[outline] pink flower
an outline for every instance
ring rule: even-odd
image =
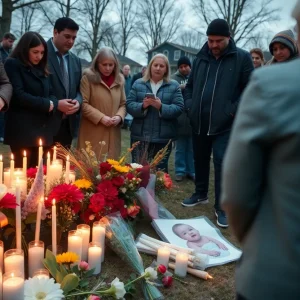
[[[173,185],[172,179],[171,178],[169,174],[165,173],[164,174],[164,184],[167,189],[171,189]]]
[[[89,268],[89,264],[87,262],[83,261],[81,261],[78,266],[79,270],[82,271],[87,271]]]
[[[134,204],[134,205],[131,206],[127,208],[127,212],[130,217],[135,218],[138,214],[140,211],[140,207]]]
[[[171,286],[173,282],[173,278],[170,276],[165,276],[162,280],[162,282],[164,286],[165,287],[169,287]]]
[[[162,274],[164,274],[165,273],[167,269],[164,265],[160,264],[157,268],[157,272],[158,272]]]
[[[88,297],[88,300],[101,300],[101,298],[99,296],[91,295]]]

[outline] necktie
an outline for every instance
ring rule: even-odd
[[[57,55],[59,59],[60,65],[61,75],[62,73],[63,84],[65,88],[66,92],[66,98],[68,98],[69,92],[69,77],[64,60],[64,59],[61,53],[57,52]]]

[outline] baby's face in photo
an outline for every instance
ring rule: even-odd
[[[198,230],[197,230],[191,226],[187,225],[180,225],[182,226],[178,226],[175,230],[178,236],[183,239],[191,242],[195,242],[201,239],[201,236]]]

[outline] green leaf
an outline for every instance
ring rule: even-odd
[[[87,287],[89,285],[89,281],[85,279],[84,280],[80,280],[79,285],[81,288]]]
[[[84,273],[84,277],[89,277],[93,276],[93,275],[95,268],[93,268]]]
[[[60,282],[59,280],[62,276],[58,270],[59,267],[56,261],[56,257],[54,255],[51,251],[47,249],[46,253],[46,257],[43,261],[43,262],[45,266],[49,271],[50,273],[55,279],[59,284]]]
[[[69,275],[65,276],[61,284],[61,289],[63,290],[65,295],[66,295],[73,290],[76,289],[79,283],[79,277],[73,274],[67,274]]]
[[[24,221],[26,225],[27,224],[36,223],[36,213],[30,213],[32,214],[28,214],[26,217],[26,220]]]
[[[68,275],[68,271],[67,270],[63,264],[60,264],[59,268],[60,270],[60,272],[62,275],[64,277]]]
[[[77,275],[78,277],[80,274],[80,272],[77,264],[75,264],[71,269],[71,271]]]

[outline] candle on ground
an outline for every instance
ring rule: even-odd
[[[65,183],[69,184],[67,183],[69,183],[70,170],[70,166],[69,155],[67,155],[66,162],[66,166],[65,179]]]
[[[169,260],[170,254],[170,249],[168,247],[164,246],[158,249],[157,262],[158,265],[162,264],[163,265],[167,267],[168,267]]]
[[[78,229],[81,233],[82,241],[82,251],[81,260],[86,261],[87,263],[88,257],[88,251],[90,239],[90,226],[86,224],[81,224],[77,226],[77,231]]]
[[[95,268],[94,273],[92,274],[96,275],[100,273],[101,271],[101,258],[102,250],[99,243],[94,242],[90,242],[92,243],[89,243],[88,254],[88,260],[89,268],[91,269]]]
[[[33,241],[29,243],[28,248],[28,263],[29,277],[33,277],[35,271],[39,269],[43,268],[44,250],[44,242],[40,241]]]
[[[16,185],[16,204],[17,202],[16,211],[16,224],[15,222],[16,228],[16,247],[17,249],[21,249],[22,248],[21,241],[22,232],[21,225],[21,193],[19,181],[19,178],[17,178]]]
[[[0,156],[0,184],[4,183],[3,182],[3,158],[1,154]]]
[[[38,167],[43,157],[43,152],[42,141],[43,140],[39,139],[39,143],[38,156],[38,163],[37,165]]]
[[[23,174],[26,178],[27,176],[27,159],[26,152],[24,149],[23,158]]]
[[[20,273],[16,271],[12,272],[6,273],[3,276],[3,299],[5,300],[9,299],[18,300],[23,300],[24,298],[24,279]]]
[[[55,199],[53,199],[52,204],[52,251],[54,255],[57,255],[57,233],[56,228],[57,224],[56,215],[56,203]]]
[[[176,256],[175,269],[175,274],[180,277],[185,277],[187,272],[188,260],[188,253],[178,252]]]
[[[14,179],[14,156],[15,155],[11,154],[10,169],[10,174],[9,187],[11,187]]]
[[[24,253],[22,249],[11,249],[4,252],[4,268],[5,272],[12,272],[16,270],[20,271],[23,275],[24,278]]]
[[[45,199],[41,198],[38,204],[37,213],[36,224],[35,237],[35,241],[39,241],[40,235],[41,216],[41,213],[43,205],[44,200]]]
[[[104,261],[105,243],[105,230],[106,232],[105,224],[104,224],[99,221],[97,221],[93,223],[92,240],[92,242],[96,242],[99,243],[102,250],[101,261],[102,262]]]
[[[82,244],[83,238],[82,240],[81,232],[77,230],[73,230],[68,232],[68,252],[72,252],[76,253],[79,257],[79,262],[81,261],[82,249]]]

